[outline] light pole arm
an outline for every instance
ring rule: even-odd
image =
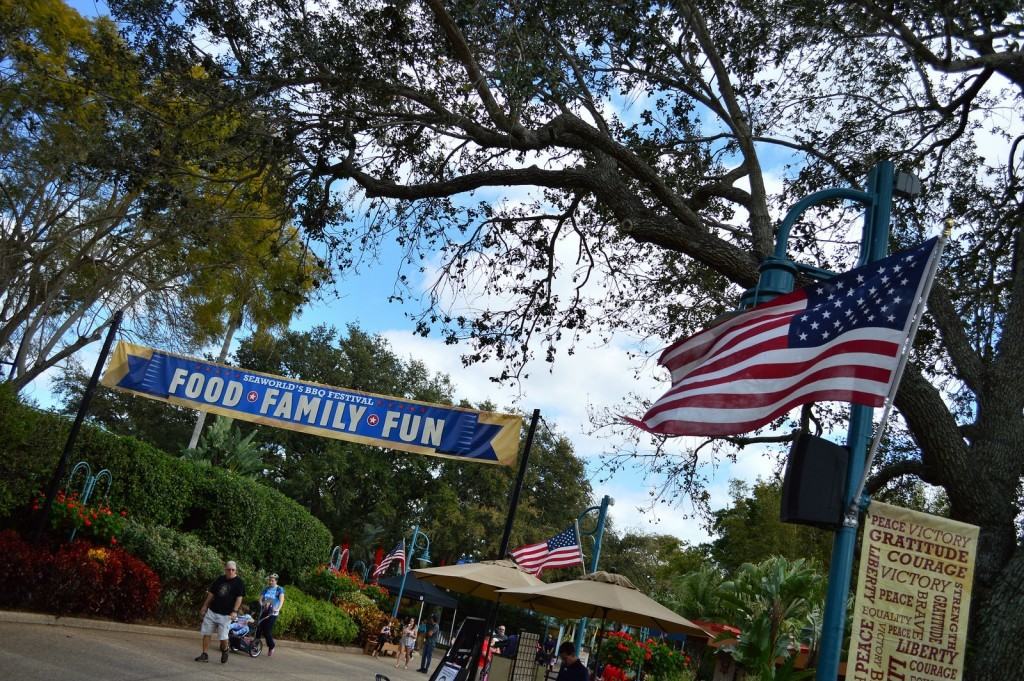
[[[855,188],[831,188],[815,192],[805,197],[792,206],[780,224],[777,235],[774,257],[781,259],[787,259],[788,243],[792,227],[805,211],[814,206],[838,199],[844,199],[854,201],[866,206],[871,205],[874,200],[871,194]]]

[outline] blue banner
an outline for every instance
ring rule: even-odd
[[[518,416],[427,403],[311,383],[190,358],[119,341],[101,382],[105,386],[145,397],[247,421],[339,439],[429,455],[503,465],[513,465],[518,452],[522,419]]]

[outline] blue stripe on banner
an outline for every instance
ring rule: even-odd
[[[225,366],[121,343],[104,379],[105,385],[196,408],[214,411],[242,419],[342,439],[349,439],[397,449],[506,464],[509,452],[495,452],[495,439],[507,428],[516,427],[514,445],[518,445],[519,417],[458,409],[314,384]],[[481,422],[480,415],[485,414],[499,423]],[[503,437],[502,449],[508,449],[509,438]]]

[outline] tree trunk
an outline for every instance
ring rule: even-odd
[[[1015,437],[1016,423],[1005,414],[998,414],[996,420],[983,417],[979,421],[983,435],[970,446],[970,462],[961,479],[946,485],[952,506],[952,517],[980,526],[971,611],[971,625],[965,671],[966,681],[1003,681],[1009,679],[1024,679],[1024,576],[1024,551],[1018,545],[1016,491],[1019,479],[1015,472],[1020,449]]]
[[[1021,615],[1024,610],[1024,551],[1018,548],[1003,569],[987,594],[976,595],[972,603],[972,626],[969,636],[969,654],[966,660],[965,681],[1006,681],[1010,679],[1024,679],[1024,619]]]
[[[241,309],[238,313],[232,314],[221,350],[218,356],[218,363],[224,363],[227,357],[230,347],[234,335],[241,326],[242,314]],[[203,411],[198,411],[195,425],[187,449],[191,450],[196,448],[204,426],[207,412]]]

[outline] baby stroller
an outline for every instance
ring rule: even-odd
[[[248,625],[247,632],[241,635],[229,632],[229,646],[232,651],[248,655],[254,658],[260,656],[263,646],[259,633],[261,625],[271,614],[271,609],[263,607],[262,603],[253,603],[250,610],[257,614]]]

